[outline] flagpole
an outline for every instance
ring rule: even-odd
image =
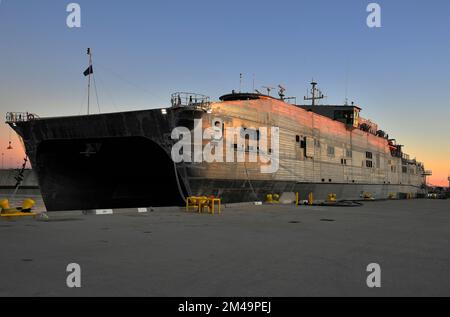
[[[92,66],[92,53],[90,48],[87,49],[87,53],[89,56],[88,75],[88,100],[87,113],[89,116],[90,112],[90,92],[91,76],[91,72],[90,70]]]

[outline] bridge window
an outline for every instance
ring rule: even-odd
[[[259,129],[248,129],[244,127],[241,130],[241,137],[245,139],[246,140],[255,140],[259,141],[260,139],[260,133]]]
[[[315,147],[320,148],[321,146],[320,140],[316,139],[314,141]]]
[[[334,157],[335,153],[335,148],[332,146],[328,146],[327,151],[328,156],[330,156]]]

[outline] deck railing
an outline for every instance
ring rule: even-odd
[[[208,96],[203,95],[194,93],[182,92],[178,92],[171,95],[171,103],[172,107],[176,108],[181,107],[187,107],[198,108],[204,110],[209,109],[210,105],[210,101]]]
[[[6,122],[8,123],[25,122],[34,120],[39,119],[39,115],[38,117],[36,114],[25,112],[8,112],[6,115]]]

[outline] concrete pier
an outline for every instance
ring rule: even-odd
[[[129,296],[419,296],[450,296],[450,201],[442,200],[369,201],[360,207],[324,207],[283,205],[269,206],[242,205],[224,208],[221,216],[207,214],[187,213],[179,208],[149,209],[147,213],[126,211],[109,215],[86,216],[79,212],[50,213],[48,221],[25,219],[0,223],[0,296]],[[81,266],[81,288],[68,288],[66,266],[75,262]],[[381,288],[369,288],[365,282],[369,273],[365,270],[371,262],[381,266]]]

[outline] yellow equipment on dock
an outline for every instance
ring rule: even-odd
[[[191,196],[186,198],[186,211],[190,211],[193,207],[198,213],[202,213],[205,207],[208,208],[208,213],[215,214],[215,206],[217,202],[217,208],[219,216],[221,213],[221,200],[220,198],[201,196],[199,197],[195,196]]]
[[[337,200],[337,195],[334,193],[330,193],[329,195],[328,193],[327,201],[331,203],[335,203]]]
[[[276,194],[271,194],[271,193],[266,195],[266,203],[273,204],[281,203],[280,202],[280,195],[275,193]]]
[[[371,200],[375,200],[371,192],[363,192],[361,196],[362,196],[363,199],[368,201]]]
[[[9,201],[8,199],[4,199],[0,201],[0,205],[1,209],[0,217],[4,217],[7,219],[9,219],[17,217],[31,217],[35,218],[38,214],[30,211],[34,206],[35,205],[35,201],[29,198],[24,200],[21,207],[14,208],[10,208]]]
[[[313,205],[314,201],[314,197],[312,191],[308,196],[308,203],[309,205]]]

